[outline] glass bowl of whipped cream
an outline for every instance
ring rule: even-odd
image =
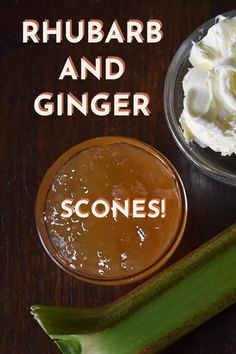
[[[166,76],[164,92],[164,100],[165,112],[169,128],[177,144],[187,157],[197,165],[202,171],[220,181],[236,186],[236,9],[218,16],[207,21],[193,32],[181,45],[175,55],[170,65]]]

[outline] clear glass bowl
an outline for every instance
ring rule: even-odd
[[[44,248],[52,260],[63,270],[79,279],[99,285],[110,285],[131,284],[135,282],[151,276],[165,264],[173,254],[181,241],[185,229],[187,217],[187,202],[185,190],[181,179],[174,167],[162,154],[150,146],[140,141],[134,139],[123,137],[110,137],[108,136],[87,140],[75,146],[67,151],[57,159],[49,169],[43,179],[38,192],[35,205],[35,221],[39,237]],[[49,233],[46,221],[47,212],[46,211],[46,203],[51,186],[59,170],[71,160],[74,156],[83,151],[92,147],[99,147],[115,143],[124,143],[135,147],[141,149],[145,152],[150,154],[155,158],[162,162],[166,169],[172,172],[175,183],[176,193],[178,194],[180,203],[180,217],[176,230],[172,230],[173,234],[167,236],[171,236],[169,245],[156,261],[147,268],[135,273],[131,276],[117,277],[112,276],[108,278],[101,277],[98,273],[92,275],[88,273],[86,269],[71,269],[69,260],[62,258],[60,253],[53,243]],[[96,235],[94,235],[94,241],[96,244]]]
[[[197,42],[204,36],[207,34],[209,28],[215,24],[215,17],[206,22],[195,30],[182,44],[177,51],[169,67],[166,77],[164,91],[164,105],[167,122],[170,130],[177,144],[183,153],[200,168],[203,172],[216,179],[231,185],[236,186],[236,157],[234,154],[230,157],[223,157],[209,148],[202,148],[197,144],[193,142],[187,143],[184,138],[182,129],[180,125],[179,120],[183,107],[183,101],[184,95],[182,85],[183,78],[191,65],[189,61],[189,57],[192,46],[192,41]],[[223,16],[230,17],[236,16],[236,10],[224,13]]]

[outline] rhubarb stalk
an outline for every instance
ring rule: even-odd
[[[102,307],[91,309],[54,307],[48,306],[32,306],[32,314],[49,336],[53,339],[64,354],[138,354],[157,353],[172,343],[236,301],[236,224],[195,251],[117,301]]]

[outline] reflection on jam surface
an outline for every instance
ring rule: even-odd
[[[89,148],[77,154],[66,164],[61,168],[52,184],[47,197],[44,220],[47,226],[50,238],[62,261],[69,265],[72,270],[76,270],[90,276],[100,276],[104,278],[131,276],[147,268],[157,261],[167,250],[174,238],[178,228],[181,216],[181,198],[177,190],[175,177],[170,169],[162,161],[140,148],[132,146],[126,143],[114,143],[109,145]],[[62,210],[61,203],[66,198],[72,198],[75,202],[82,198],[88,198],[92,202],[99,198],[105,198],[111,203],[113,199],[119,200],[121,204],[124,199],[146,198],[147,202],[154,198],[166,198],[166,217],[148,218],[127,218],[119,212],[117,218],[113,218],[111,212],[104,218],[97,218],[91,212],[88,218],[81,219],[75,213],[69,218],[61,217]]]

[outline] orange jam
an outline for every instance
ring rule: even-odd
[[[150,147],[140,142],[131,139],[107,137],[90,140],[70,150],[58,160],[45,177],[38,195],[36,206],[36,222],[45,246],[59,265],[76,275],[88,280],[99,279],[104,281],[135,278],[140,274],[167,259],[171,250],[176,247],[184,227],[183,215],[186,208],[185,196],[181,182],[172,165],[159,153]],[[110,211],[104,218],[97,218],[91,211],[91,204],[100,197],[108,201],[111,206],[114,199],[122,205],[127,198],[131,206],[128,217],[119,212],[115,218]],[[62,216],[63,210],[61,204],[65,198],[70,198],[74,205],[79,199],[88,199],[88,205],[83,205],[82,209],[90,212],[87,217],[81,218],[74,213],[71,217],[66,218]],[[152,218],[148,217],[148,202],[154,198],[165,200],[165,214]],[[133,217],[132,201],[142,198],[146,201],[145,207],[146,217]],[[45,232],[48,238],[45,242]]]

